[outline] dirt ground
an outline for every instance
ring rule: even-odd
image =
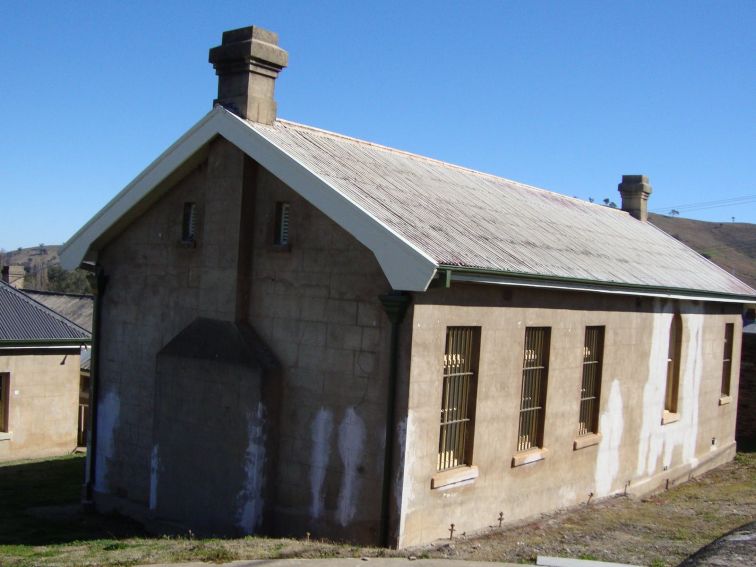
[[[302,539],[251,537],[232,539],[202,539],[191,536],[171,537],[149,535],[139,526],[122,518],[85,514],[78,505],[83,458],[33,462],[17,466],[0,467],[0,565],[16,567],[102,565],[131,565],[196,561],[221,562],[256,559],[352,557],[389,557],[440,558],[531,563],[540,555],[610,561],[655,567],[674,565],[725,534],[756,519],[756,453],[739,453],[734,461],[689,482],[639,500],[620,496],[541,517],[525,524],[491,528],[480,533],[461,535],[418,548],[390,550]],[[737,553],[751,556],[745,561],[735,558],[733,565],[756,564],[754,546],[745,541]]]
[[[739,453],[735,461],[679,486],[642,499],[619,496],[592,504],[542,517],[524,525],[490,529],[487,533],[433,544],[413,551],[418,556],[516,562],[534,562],[538,555],[591,559],[652,566],[677,565],[694,552],[735,528],[756,520],[756,453]]]

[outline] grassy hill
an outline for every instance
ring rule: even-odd
[[[706,222],[678,217],[650,214],[649,219],[654,225],[681,241],[752,287],[756,289],[756,224],[744,223],[728,223]]]

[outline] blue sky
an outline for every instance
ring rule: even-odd
[[[623,173],[648,174],[653,187],[650,210],[679,209],[684,217],[756,223],[756,2],[399,2],[214,1],[210,2],[18,2],[0,1],[0,248],[62,243],[156,157],[211,108],[217,82],[206,52],[220,42],[222,31],[255,23],[279,33],[281,46],[289,52],[289,66],[278,79],[276,94],[281,117],[426,155],[578,197],[619,200],[616,187]],[[742,198],[735,206],[686,210],[683,205]]]

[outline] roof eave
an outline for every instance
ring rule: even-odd
[[[566,290],[573,291],[674,299],[698,300],[729,303],[750,304],[756,302],[756,296],[698,290],[613,282],[603,282],[583,279],[493,270],[446,265],[440,265],[438,269],[439,273],[448,272],[449,282],[453,281],[484,284]]]
[[[213,137],[220,135],[239,148],[349,232],[359,241],[374,253],[392,289],[408,291],[425,291],[435,274],[437,264],[432,258],[336,190],[325,181],[270,140],[249,126],[247,122],[221,107],[217,106],[160,156],[116,196],[69,240],[61,248],[59,255],[64,268],[72,269],[97,255],[97,248],[115,228],[126,219],[129,212],[145,203],[156,188],[166,185],[173,174],[199,152]]]
[[[71,339],[16,339],[0,340],[0,349],[22,348],[41,347],[39,348],[47,347],[51,348],[64,347],[78,347],[91,344],[91,338],[81,338],[77,339],[73,338]]]

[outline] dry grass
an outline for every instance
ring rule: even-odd
[[[654,566],[675,565],[688,555],[732,529],[756,518],[756,453],[740,453],[735,461],[690,482],[641,500],[618,497],[568,511],[545,516],[526,525],[491,530],[473,537],[456,538],[420,548],[393,551],[314,541],[252,537],[233,539],[196,539],[189,537],[149,537],[137,525],[121,518],[90,516],[81,513],[75,506],[83,460],[79,458],[0,466],[0,564],[15,567],[37,565],[131,565],[162,562],[197,561],[222,562],[240,559],[258,559],[380,556],[410,556],[520,562],[532,562],[538,554],[623,562]]]

